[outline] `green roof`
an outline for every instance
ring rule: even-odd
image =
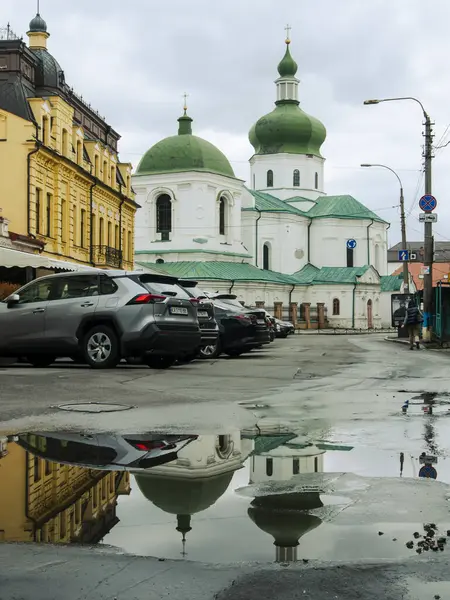
[[[196,171],[210,172],[235,178],[234,172],[226,156],[217,148],[209,142],[192,134],[191,125],[192,119],[185,114],[179,118],[179,130],[178,135],[165,138],[150,148],[143,156],[137,168],[135,175],[142,175],[177,172]]]
[[[258,436],[254,438],[254,449],[251,455],[259,455],[270,451],[288,442],[296,437],[296,434],[292,433],[293,434],[287,434],[268,436]]]
[[[170,275],[181,279],[200,280],[204,281],[207,280],[253,281],[294,285],[298,283],[295,277],[288,275],[268,270],[263,270],[247,263],[240,263],[220,261],[207,261],[203,262],[193,261],[182,261],[178,262],[155,263],[141,262],[137,263],[141,265],[156,271]]]
[[[267,193],[251,190],[247,190],[252,194],[255,199],[255,203],[254,208],[252,207],[241,209],[244,211],[248,211],[257,210],[263,212],[270,212],[296,214],[302,216],[307,216],[306,213]]]
[[[381,283],[381,292],[391,292],[400,291],[403,280],[403,274],[398,275],[389,275],[380,277]]]
[[[295,197],[288,198],[283,201],[289,203],[304,202],[310,202],[315,204],[317,201],[310,198],[308,198],[300,196],[293,196]]]
[[[349,284],[356,283],[359,277],[360,277],[370,268],[369,266],[357,267],[326,267],[318,268],[308,263],[305,267],[293,275],[297,280],[299,284],[308,285],[335,284]]]
[[[317,199],[317,203],[308,211],[307,216],[314,218],[327,218],[364,219],[372,219],[375,221],[385,223],[385,221],[350,195],[341,195],[337,196],[322,196]]]

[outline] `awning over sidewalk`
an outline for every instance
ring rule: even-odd
[[[4,248],[0,247],[0,267],[12,268],[15,267],[24,268],[26,267],[52,269],[59,269],[73,271],[81,271],[92,270],[89,266],[51,258],[44,256],[15,250],[8,248]]]

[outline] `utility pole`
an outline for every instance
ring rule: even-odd
[[[433,285],[432,272],[434,257],[432,226],[432,222],[424,222],[424,265],[427,271],[424,275],[423,309],[424,317],[424,328],[423,335],[425,341],[429,341],[431,336],[431,326]],[[424,109],[425,125],[425,130],[424,135],[425,139],[424,156],[425,194],[432,195],[432,157],[433,150],[432,145],[433,137],[431,119]]]

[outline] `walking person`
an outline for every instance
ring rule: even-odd
[[[412,298],[409,302],[406,312],[403,324],[408,329],[409,338],[410,350],[414,350],[414,343],[419,351],[420,348],[420,335],[421,325],[423,321],[423,317],[422,313]]]

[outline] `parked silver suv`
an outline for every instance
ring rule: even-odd
[[[196,307],[189,299],[189,295],[177,284],[177,279],[166,276],[133,272],[93,270],[88,272],[59,274],[40,278],[19,289],[0,304],[0,356],[25,356],[34,366],[41,367],[50,365],[56,358],[69,356],[84,361],[94,368],[110,368],[116,366],[122,357],[139,356],[149,367],[164,368],[172,365],[178,357],[194,352],[200,345],[201,338]]]

